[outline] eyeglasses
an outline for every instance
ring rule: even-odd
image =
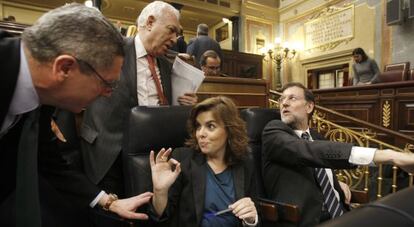
[[[282,96],[278,99],[279,105],[285,102],[291,103],[297,101],[301,99],[302,99],[304,98],[300,98],[292,95],[290,96]]]
[[[102,81],[106,88],[107,87],[111,89],[111,90],[115,90],[118,86],[119,85],[119,81],[118,80],[112,81],[110,82],[106,80],[96,71],[94,67],[87,62],[83,60],[79,59],[75,57],[74,57],[78,63],[86,65],[90,70],[94,72],[97,77]]]

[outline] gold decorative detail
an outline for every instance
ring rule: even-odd
[[[382,115],[383,125],[384,127],[388,127],[390,126],[391,114],[391,106],[388,100],[387,99],[383,105],[383,117]]]

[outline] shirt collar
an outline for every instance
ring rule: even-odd
[[[308,133],[310,138],[312,138],[312,136],[311,136],[309,127],[308,126],[307,130],[303,131],[304,130],[294,130],[295,134],[300,138],[301,138],[302,133],[307,132]]]
[[[140,35],[136,35],[134,39],[135,45],[136,54],[136,58],[138,59],[147,55],[147,52],[139,36]]]
[[[37,108],[40,104],[38,95],[34,87],[31,74],[29,68],[24,50],[23,42],[21,42],[20,49],[20,63],[19,72],[14,94],[11,102],[9,110],[9,114],[16,115],[28,112]]]

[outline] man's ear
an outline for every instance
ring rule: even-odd
[[[307,102],[307,113],[309,114],[314,110],[315,104],[314,102]]]
[[[73,56],[67,55],[61,55],[57,57],[56,57],[54,61],[53,62],[53,72],[54,78],[56,81],[61,82],[68,78],[70,74],[70,72],[74,71],[78,66],[78,64],[76,64],[76,60]]]
[[[147,20],[146,23],[146,28],[149,30],[147,31],[151,31],[152,27],[156,20],[154,16],[152,15],[150,15]]]

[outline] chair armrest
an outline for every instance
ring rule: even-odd
[[[351,189],[351,203],[358,203],[362,204],[369,203],[369,195],[367,191]]]
[[[258,209],[262,216],[266,221],[276,222],[281,221],[288,221],[294,223],[298,223],[300,219],[299,210],[299,209],[297,205],[288,204],[261,198],[258,198]]]

